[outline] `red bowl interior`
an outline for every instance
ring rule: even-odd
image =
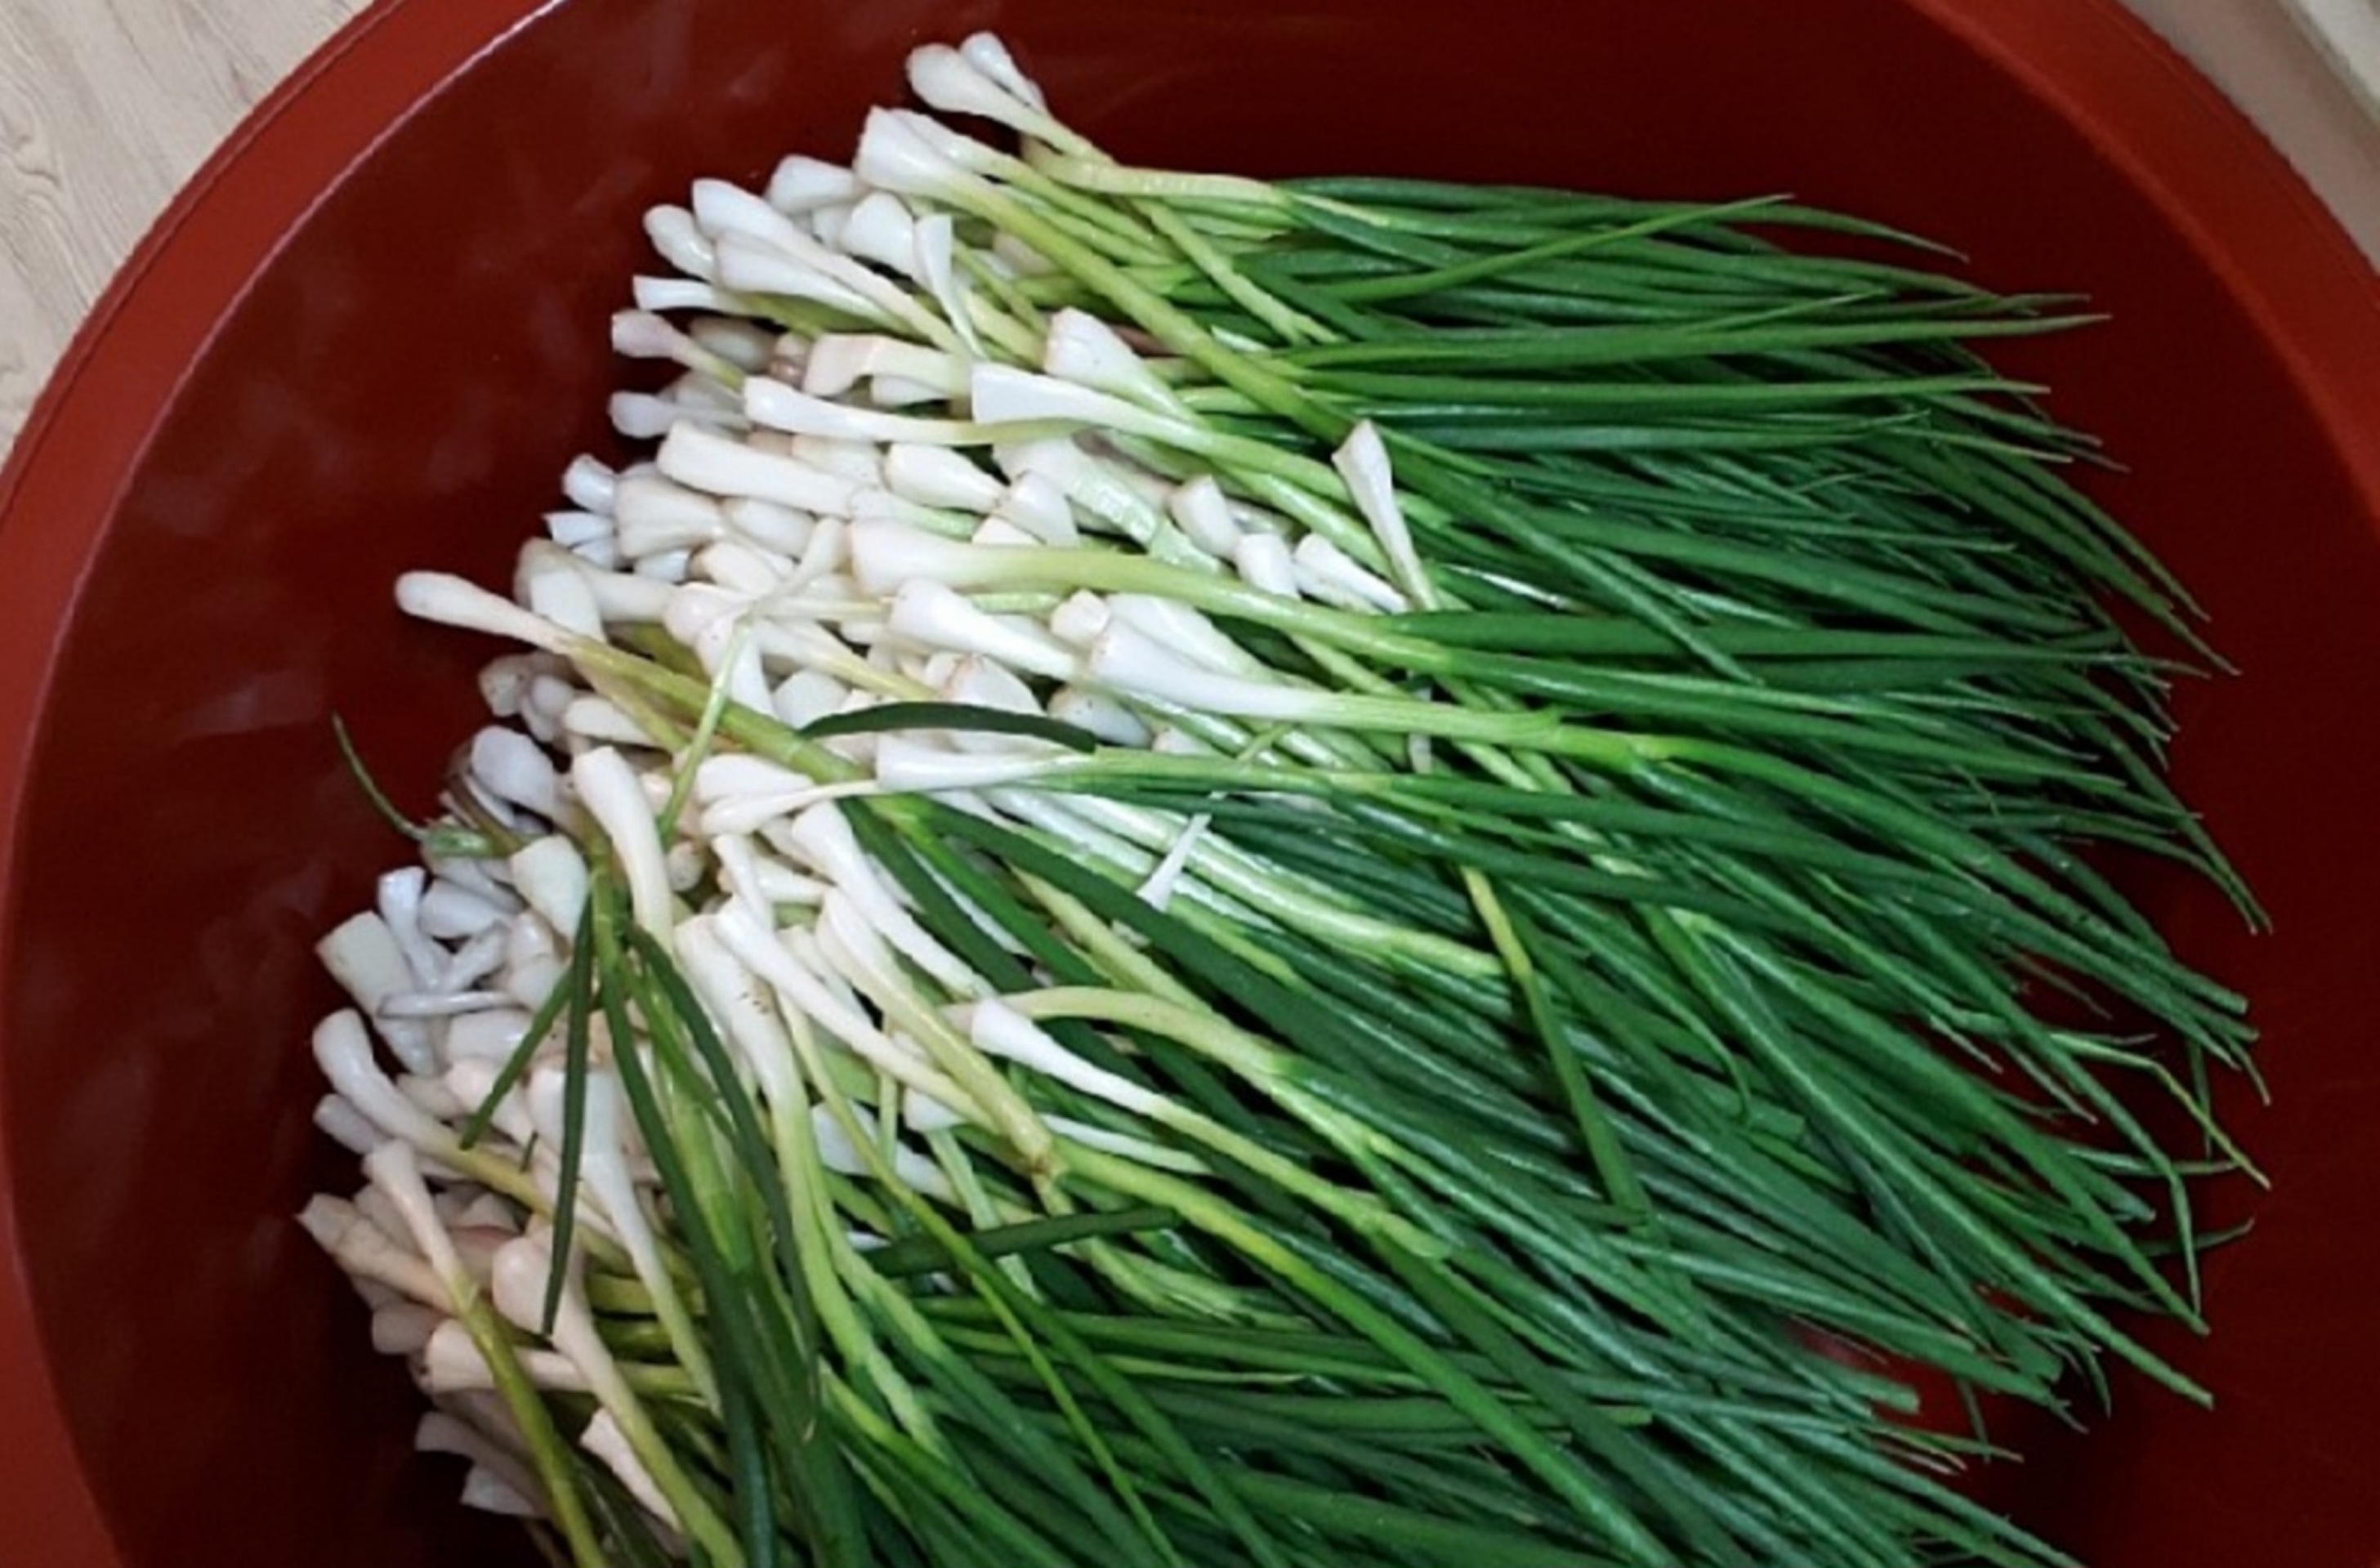
[[[2131,468],[2098,487],[2198,587],[2243,675],[2191,690],[2180,772],[2273,909],[2278,934],[2251,940],[2199,889],[2145,889],[2178,942],[2257,999],[2276,1108],[2241,1116],[2277,1191],[2216,1199],[2260,1228],[2209,1266],[2215,1339],[2175,1351],[2221,1398],[2210,1416],[2125,1383],[2102,1429],[1992,1480],[2012,1508],[2105,1568],[2367,1568],[2380,1553],[2380,1477],[2369,1432],[2380,1398],[2380,1075],[2370,1067],[2380,788],[2380,294],[2369,271],[2253,133],[2115,6],[2088,0],[1295,1],[1257,8],[1165,0],[414,1],[381,6],[285,89],[153,237],[77,347],[0,486],[0,1562],[58,1568],[394,1568],[511,1560],[516,1544],[446,1507],[453,1471],[406,1457],[411,1391],[363,1346],[361,1314],[287,1220],[312,1185],[346,1176],[311,1134],[307,1027],[329,999],[308,946],[397,852],[340,772],[326,720],[342,711],[392,781],[423,787],[468,718],[474,649],[400,622],[387,587],[409,565],[498,573],[573,451],[604,447],[605,321],[640,257],[636,212],[704,172],[755,177],[790,146],[841,152],[913,42],[990,25],[1009,33],[1075,119],[1132,156],[1274,172],[1370,170],[1588,184],[1647,195],[1795,191],[1954,243],[1989,283],[2087,290],[2113,321],[2023,359]]]

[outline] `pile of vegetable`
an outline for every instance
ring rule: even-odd
[[[2097,869],[2101,850],[2180,861],[2254,906],[2160,773],[2168,682],[2209,660],[2181,590],[2066,478],[2094,454],[1977,350],[2084,320],[2069,299],[1989,294],[1890,234],[1775,199],[1714,206],[1374,178],[1269,183],[1121,164],[1061,122],[996,40],[915,54],[916,111],[875,112],[849,168],[790,157],[760,194],[710,179],[647,222],[672,275],[640,278],[613,341],[662,373],[611,408],[639,461],[580,460],[506,596],[430,572],[398,585],[411,614],[517,642],[483,677],[492,721],[459,755],[419,857],[322,947],[355,1003],[320,1026],[323,1128],[361,1154],[368,1185],[305,1213],[434,1404],[421,1443],[469,1458],[468,1501],[528,1516],[560,1562],[596,1565],[1286,1568],[1888,1568],[2066,1561],[1959,1490],[1989,1432],[1914,1399],[1920,1371],[1985,1404],[2089,1404],[2116,1362],[2198,1397],[2127,1325],[2197,1316],[2190,1180],[2244,1165],[2207,1103],[2250,1044],[2240,999],[2185,964]]]

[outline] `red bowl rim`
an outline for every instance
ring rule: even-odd
[[[316,202],[474,59],[562,0],[378,0],[286,79],[215,152],[144,238],[73,340],[0,472],[0,963],[5,963],[18,916],[13,862],[58,640],[81,592],[90,541],[104,526],[213,332]],[[2376,524],[2380,519],[2380,277],[2283,159],[2211,84],[2113,0],[1904,0],[2080,129],[2142,189],[2265,333]],[[41,1344],[6,1181],[6,1125],[0,1124],[0,1451],[10,1457],[9,1485],[0,1488],[0,1550],[67,1568],[103,1568],[119,1562],[104,1517],[82,1474]]]
[[[560,0],[375,0],[269,93],[203,164],[140,242],[78,332],[43,390],[0,476],[0,966],[6,966],[18,921],[16,852],[62,627],[76,609],[88,563],[88,545],[115,510],[149,444],[174,407],[191,367],[282,243],[360,162],[475,60]],[[9,1484],[0,1488],[0,1560],[49,1562],[55,1568],[114,1568],[123,1561],[84,1474],[43,1353],[17,1228],[5,1124],[0,1126],[0,1453],[9,1456]]]

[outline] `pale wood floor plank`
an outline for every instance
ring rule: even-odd
[[[5,452],[69,336],[121,261],[176,190],[257,99],[361,6],[363,0],[0,0],[0,452]]]

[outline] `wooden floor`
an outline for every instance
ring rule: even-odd
[[[253,102],[366,0],[0,0],[0,455],[5,453],[74,326],[165,201]],[[2130,0],[2239,93],[2265,106],[2274,136],[2338,206],[2369,250],[2380,256],[2380,140],[2290,20],[2310,0]],[[2333,8],[2379,0],[2322,0]]]
[[[362,0],[0,0],[0,451],[5,451],[67,340],[115,269],[173,193],[251,103],[362,5]]]

